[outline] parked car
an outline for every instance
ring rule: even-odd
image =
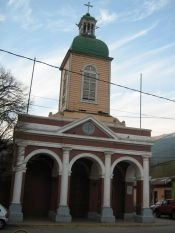
[[[8,218],[8,213],[6,209],[3,205],[0,204],[0,229],[3,229],[6,224],[7,224]]]
[[[156,207],[153,212],[154,213],[156,217],[160,217],[162,215],[168,215],[170,217],[175,219],[175,200],[171,199],[167,199],[163,201],[162,204]]]

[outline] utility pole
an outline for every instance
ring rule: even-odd
[[[34,70],[35,66],[36,58],[34,58],[32,73],[30,87],[29,94],[27,108],[27,115],[29,111],[30,99],[31,93],[33,78],[34,74]]]
[[[140,128],[141,130],[141,125],[142,121],[141,123],[142,117],[142,72],[140,75]]]

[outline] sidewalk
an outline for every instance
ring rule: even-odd
[[[39,221],[38,219],[36,220],[30,219],[26,220],[21,223],[15,224],[9,224],[13,226],[24,227],[34,227],[38,226],[49,227],[54,227],[59,226],[68,228],[71,227],[134,227],[138,226],[136,227],[142,226],[140,227],[146,226],[144,227],[157,226],[165,226],[174,225],[175,227],[175,219],[161,218],[155,218],[155,222],[153,223],[139,223],[132,221],[120,220],[116,220],[116,223],[103,223],[85,220],[77,220],[73,221],[70,223],[59,223],[53,222],[47,219],[47,220],[40,219]]]

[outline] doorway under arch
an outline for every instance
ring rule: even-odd
[[[139,176],[140,172],[140,171],[136,164],[132,161],[122,160],[124,161],[119,161],[115,166],[113,171],[112,190],[112,206],[113,212],[115,217],[121,219],[129,219],[133,217],[136,210],[135,208],[138,201],[138,198],[140,198],[140,196],[138,193],[137,188],[137,177]]]
[[[48,156],[48,155],[39,154],[34,156],[28,161],[27,166],[24,189],[23,204],[23,208],[24,218],[39,218],[48,217],[50,206],[51,201],[52,179],[52,171],[54,163],[53,159]]]
[[[114,216],[117,218],[124,218],[125,200],[125,178],[126,172],[128,165],[128,163],[124,162],[119,162],[115,167],[113,172],[112,189],[112,205]]]
[[[99,174],[99,167],[97,164],[97,162],[90,158],[79,158],[73,163],[71,171],[70,184],[70,190],[69,201],[70,213],[72,217],[72,219],[78,219],[76,218],[83,219],[81,218],[86,219],[96,220],[98,215],[100,211],[101,195],[101,180]]]

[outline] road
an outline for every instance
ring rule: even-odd
[[[175,220],[165,219],[159,219],[158,222],[156,220],[155,224],[138,224],[130,223],[124,224],[126,223],[115,225],[101,225],[97,223],[98,224],[71,224],[60,226],[62,225],[54,225],[54,224],[46,226],[41,225],[37,226],[36,224],[31,226],[27,225],[20,226],[6,226],[6,228],[0,231],[0,233],[87,233],[91,232],[100,233],[141,233],[139,232],[146,233],[174,233],[175,231]],[[26,231],[19,231],[19,229],[23,229]]]

